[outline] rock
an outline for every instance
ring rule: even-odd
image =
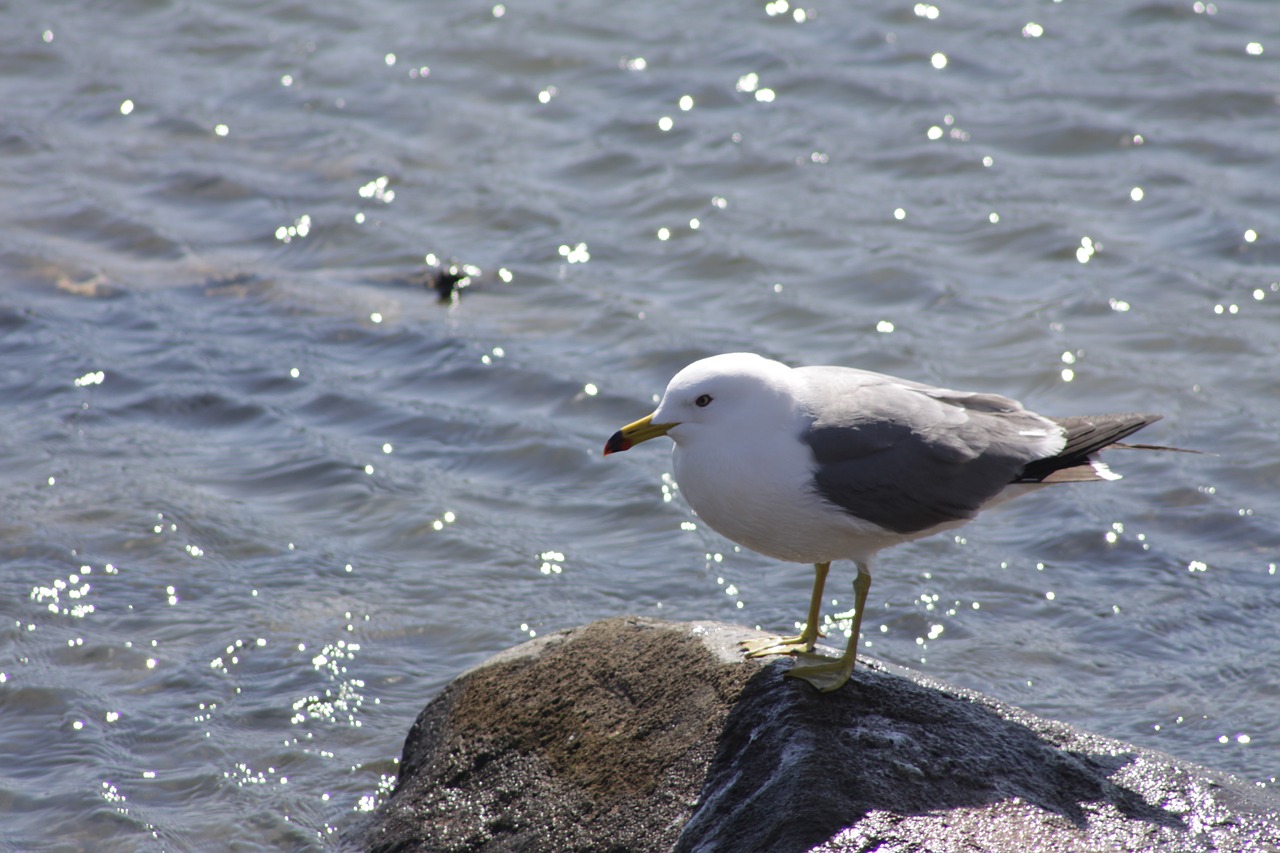
[[[406,739],[398,787],[367,823],[352,830],[350,844],[371,851],[696,851],[700,853],[851,853],[855,851],[1060,851],[1065,850],[1280,851],[1280,799],[1273,792],[1153,751],[1087,733],[904,669],[862,659],[849,685],[834,694],[820,694],[807,684],[784,678],[785,660],[743,661],[735,643],[759,633],[731,625],[616,618],[540,638],[500,654],[456,679],[422,711]]]

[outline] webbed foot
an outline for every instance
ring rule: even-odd
[[[840,689],[849,679],[854,669],[855,659],[851,657],[830,658],[821,655],[804,652],[796,652],[796,664],[784,673],[788,677],[798,678],[806,681],[822,692],[830,692]]]
[[[788,637],[773,636],[752,640],[743,640],[738,644],[744,653],[745,657],[751,658],[775,655],[792,655],[812,651],[818,632],[814,631],[812,636],[806,632],[799,635]]]

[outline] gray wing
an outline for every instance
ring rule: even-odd
[[[812,422],[801,438],[809,444],[816,462],[815,488],[825,499],[856,516],[898,533],[914,533],[944,523],[972,518],[982,506],[1019,477],[1030,462],[1055,456],[1065,447],[1064,429],[1052,420],[1025,410],[1018,402],[998,395],[957,392],[848,367],[798,368]]]

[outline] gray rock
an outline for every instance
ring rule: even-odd
[[[371,851],[696,851],[700,853],[818,853],[960,851],[1280,851],[1280,798],[1273,792],[1166,755],[1084,732],[901,668],[862,659],[849,685],[832,695],[783,677],[784,660],[743,661],[735,643],[759,633],[731,625],[617,618],[547,636],[500,654],[456,679],[419,715],[406,741],[397,788],[367,824],[353,829],[350,844]]]

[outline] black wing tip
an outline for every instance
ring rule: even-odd
[[[1107,479],[1103,475],[1088,476],[1087,469],[1097,470],[1093,463],[1093,454],[1117,445],[1122,439],[1163,418],[1161,414],[1132,412],[1095,415],[1048,418],[1066,431],[1066,444],[1060,454],[1028,463],[1014,482],[1071,482],[1089,479]]]
[[[1129,434],[1165,418],[1163,414],[1138,412],[1123,412],[1121,413],[1108,413],[1093,415],[1083,415],[1062,417],[1046,416],[1052,421],[1069,430],[1073,427],[1092,426],[1096,428],[1119,427],[1123,426],[1129,429]]]

